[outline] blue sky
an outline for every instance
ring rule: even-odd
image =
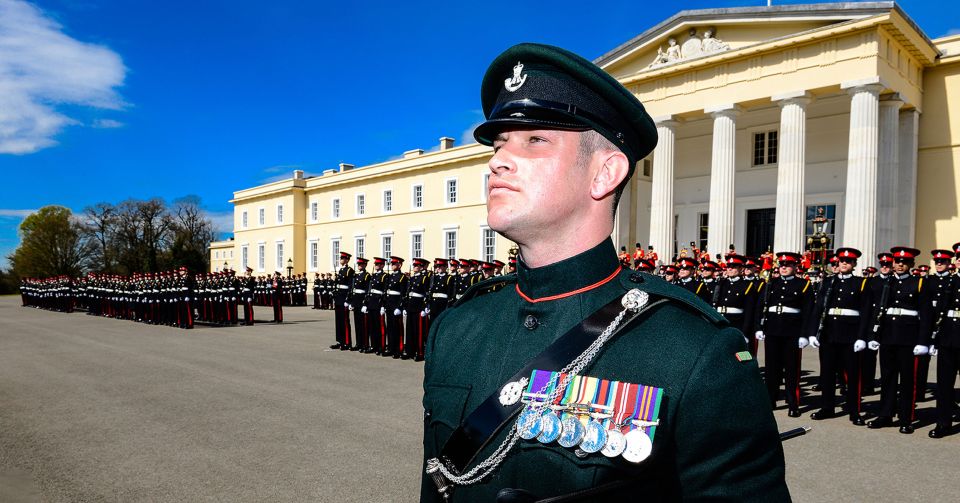
[[[0,0],[0,172],[6,182],[0,193],[0,267],[18,243],[17,226],[30,211],[49,204],[61,204],[77,211],[101,201],[116,203],[128,198],[199,196],[212,217],[228,232],[232,191],[288,176],[297,167],[313,174],[345,162],[359,166],[387,160],[413,148],[433,149],[442,135],[455,137],[458,145],[471,140],[471,128],[481,120],[478,86],[487,64],[502,50],[518,42],[531,41],[560,45],[593,59],[683,9],[765,5],[766,1],[588,2],[352,2],[142,1],[53,0],[47,1]],[[960,8],[956,4],[910,0],[900,4],[931,38],[960,32]]]

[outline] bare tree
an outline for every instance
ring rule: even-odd
[[[116,231],[117,219],[117,208],[109,203],[101,202],[84,209],[84,229],[88,236],[93,247],[92,266],[102,272],[114,272],[114,260],[115,250],[114,235]]]
[[[200,205],[200,199],[196,196],[188,196],[174,201],[174,237],[170,252],[170,257],[173,264],[187,266],[190,270],[200,271],[207,270],[209,266],[207,248],[208,244],[215,239],[216,235],[212,220],[208,218]]]

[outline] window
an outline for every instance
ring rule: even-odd
[[[217,251],[215,253],[215,259],[219,259],[220,257],[220,253],[221,252]]]
[[[777,163],[778,133],[777,131],[764,132],[754,133],[753,165],[758,166]]]
[[[337,219],[341,218],[340,217],[340,199],[335,197],[332,201],[332,218]]]
[[[317,222],[318,218],[318,203],[316,202],[311,202],[311,207],[310,211],[311,217],[311,221]]]
[[[382,257],[389,258],[392,254],[392,236],[386,235],[381,237],[381,241]]]
[[[457,200],[457,179],[447,179],[446,182],[446,204],[456,204]]]
[[[357,257],[365,257],[365,238],[357,237],[355,243],[355,252]]]
[[[830,243],[835,243],[836,208],[836,204],[824,204],[822,205],[810,205],[806,206],[805,224],[805,237],[809,237],[813,235],[815,231],[814,219],[820,214],[822,218],[826,219],[824,223],[823,231],[827,236]]]
[[[276,245],[276,269],[281,271],[285,267],[284,260],[284,243],[278,242]]]
[[[487,172],[483,174],[481,191],[482,195],[482,201],[486,202],[488,194],[489,181],[491,173]]]
[[[241,245],[241,268],[245,271],[249,266],[249,261],[248,245]]]
[[[496,251],[496,232],[489,228],[483,228],[482,233],[482,249],[483,261],[490,262],[495,261]]]
[[[698,248],[702,250],[706,249],[708,237],[709,225],[709,213],[698,213]]]
[[[392,190],[384,190],[383,195],[383,212],[392,212]]]
[[[339,267],[340,241],[339,239],[332,239],[331,242],[331,266],[332,270],[336,271]]]
[[[248,213],[245,211],[243,211],[241,217],[241,227],[243,228],[247,228],[248,226]]]
[[[412,204],[413,208],[423,208],[423,186],[418,184],[413,186],[412,191]]]
[[[356,199],[356,215],[360,216],[364,215],[365,211],[365,195],[361,194],[357,194]]]
[[[647,158],[642,160],[642,167],[641,172],[643,177],[648,178],[652,178],[652,159]]]
[[[276,219],[278,224],[284,223],[283,222],[283,205],[277,205],[277,217]]]
[[[258,243],[258,271],[262,273],[265,269],[265,243]]]
[[[449,259],[456,258],[457,254],[457,230],[450,230],[445,232],[445,257]]]
[[[423,242],[423,237],[422,233],[411,233],[411,258],[422,258]]]
[[[318,241],[310,241],[310,270],[316,270],[318,266]]]
[[[259,225],[263,226],[264,224],[265,226],[265,209],[263,208],[259,208]]]

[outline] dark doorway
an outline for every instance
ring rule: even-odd
[[[746,255],[753,257],[758,257],[773,245],[775,221],[775,208],[767,208],[763,209],[747,210],[746,235]],[[779,250],[772,250],[776,252]]]

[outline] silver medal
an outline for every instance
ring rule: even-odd
[[[562,432],[558,440],[558,442],[561,446],[569,448],[577,446],[582,439],[585,432],[585,428],[576,416],[569,416],[562,420]]]
[[[524,390],[529,382],[527,378],[524,377],[517,381],[508,383],[501,389],[499,396],[499,402],[504,406],[510,406],[520,401]]]
[[[582,450],[588,453],[595,453],[601,450],[607,442],[607,432],[599,421],[593,420],[586,425],[583,439],[579,445]]]
[[[639,463],[645,460],[650,454],[652,450],[652,443],[648,435],[640,428],[637,428],[626,434],[626,447],[622,454],[623,458],[628,461],[634,463]]]
[[[561,421],[555,412],[551,411],[541,417],[541,431],[537,439],[540,443],[548,444],[554,442],[560,437],[562,429]]]
[[[614,458],[621,455],[624,451],[627,445],[625,435],[618,429],[607,430],[607,439],[606,443],[601,451],[603,455],[609,458]]]
[[[535,438],[539,435],[541,428],[541,422],[539,417],[540,413],[539,411],[527,408],[519,417],[517,424],[518,432],[521,438],[528,440]]]

